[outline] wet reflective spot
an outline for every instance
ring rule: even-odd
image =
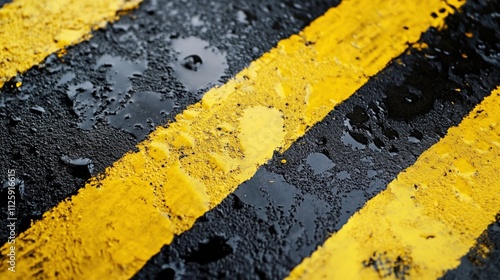
[[[337,173],[336,177],[341,180],[350,179],[351,179],[350,173],[347,171],[342,171],[338,173]]]
[[[243,11],[239,10],[236,15],[238,22],[245,24],[249,24],[248,23],[245,13]]]
[[[245,212],[254,211],[254,216],[258,219],[257,223],[262,226],[262,230],[266,230],[277,240],[281,240],[282,244],[280,253],[287,254],[297,262],[300,261],[300,256],[288,253],[295,252],[306,252],[311,250],[316,246],[316,242],[311,242],[317,232],[318,220],[325,213],[332,210],[330,204],[314,195],[304,194],[293,185],[287,183],[281,175],[268,171],[264,168],[260,168],[254,176],[248,181],[242,184],[234,193],[235,200],[238,204],[238,209],[244,208]],[[262,244],[270,244],[272,241],[263,236]],[[271,255],[264,257],[271,262],[275,257]]]
[[[63,75],[56,85],[56,87],[62,85],[63,85],[69,82],[75,78],[76,77],[75,73],[71,72],[68,72]]]
[[[181,263],[174,263],[166,264],[162,265],[161,269],[162,269],[155,278],[157,280],[172,280],[177,279],[182,276],[185,272],[185,267],[184,263],[180,262]]]
[[[173,100],[165,97],[162,93],[149,92],[137,92],[131,97],[121,110],[120,110],[114,115],[109,115],[108,118],[109,124],[113,126],[124,130],[132,134],[138,139],[142,139],[151,131],[155,128],[158,123],[173,111],[174,104]]]
[[[417,130],[413,130],[408,138],[407,138],[409,142],[414,143],[419,143],[423,138],[423,134],[419,131]]]
[[[13,127],[22,122],[22,119],[19,117],[15,115],[11,115],[9,120],[9,124],[12,128]]]
[[[97,99],[95,99],[93,95],[94,87],[92,83],[88,81],[75,85],[71,85],[68,87],[67,96],[69,100],[73,102],[73,111],[79,118],[79,127],[82,128],[90,129],[94,123],[95,119],[93,114],[97,111],[99,103]]]
[[[126,94],[132,89],[132,83],[131,78],[134,76],[140,76],[146,69],[148,64],[146,59],[141,59],[134,61],[127,60],[123,58],[108,55],[104,55],[98,59],[94,67],[95,71],[102,67],[107,70],[106,73],[106,78],[111,90],[106,90],[101,93],[101,100],[105,99],[107,104],[106,105],[105,111],[110,112],[117,110],[121,102],[126,98]]]
[[[181,66],[189,70],[196,71],[197,71],[199,66],[203,63],[202,59],[197,55],[192,55],[185,57],[181,62]]]
[[[108,86],[102,87],[97,87],[89,81],[78,84],[69,85],[67,93],[68,98],[73,104],[73,112],[80,117],[78,126],[83,129],[91,129],[99,122],[104,122],[107,116],[111,116],[112,124],[115,127],[120,128],[132,133],[139,139],[149,132],[148,128],[139,133],[128,129],[128,124],[117,121],[116,116],[124,116],[123,111],[138,117],[130,121],[136,121],[140,118],[146,122],[148,118],[155,119],[156,110],[147,111],[143,110],[146,102],[154,109],[161,105],[152,103],[157,102],[159,98],[150,97],[148,98],[136,97],[138,105],[134,106],[130,109],[126,109],[128,105],[135,101],[129,97],[132,86],[131,77],[140,76],[147,67],[147,61],[144,59],[133,61],[126,60],[122,58],[108,55],[104,55],[99,58],[94,66],[95,71],[100,71],[105,73],[106,79]],[[69,72],[67,79],[65,74],[59,83],[69,79],[73,76]],[[142,112],[132,112],[134,107]],[[168,105],[165,105],[166,111],[170,110]],[[148,125],[138,123],[144,127]],[[136,93],[135,95],[140,95],[140,93]]]
[[[345,131],[342,136],[341,139],[343,144],[347,146],[349,146],[354,150],[362,150],[366,148],[366,144],[368,143],[368,140],[364,135],[357,133],[349,131]]]
[[[325,154],[321,153],[311,153],[307,158],[306,163],[310,166],[314,173],[314,175],[317,175],[322,173],[334,167],[335,163],[326,156]]]
[[[341,209],[340,216],[337,223],[335,227],[336,230],[340,230],[341,227],[345,225],[347,221],[356,211],[362,207],[366,200],[364,192],[361,190],[353,190],[342,195],[341,202]]]
[[[195,37],[188,37],[186,38],[175,39],[172,43],[172,47],[177,54],[172,66],[175,75],[188,91],[193,93],[208,86],[217,84],[227,68],[226,54],[213,47],[210,46],[208,42]]]
[[[205,23],[201,18],[199,15],[196,15],[191,18],[191,22],[192,26],[197,27],[206,25],[205,24]]]
[[[281,207],[285,215],[289,215],[291,208],[294,203],[297,192],[296,187],[287,183],[282,176],[268,171],[264,168],[260,168],[250,180],[242,184],[234,193],[235,196],[238,200],[238,202],[244,205],[250,205],[254,207],[258,217],[264,221],[267,221],[266,208],[271,205],[274,207]]]

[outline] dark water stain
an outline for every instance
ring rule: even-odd
[[[353,109],[354,110],[346,115],[351,125],[357,128],[367,128],[365,124],[369,119],[369,117],[367,113],[364,109],[359,106],[357,106]]]
[[[11,115],[9,119],[9,124],[12,128],[13,127],[21,123],[22,123],[22,119],[19,117],[15,115]]]
[[[156,275],[154,279],[157,280],[168,280],[181,279],[185,272],[185,266],[183,262],[177,262],[175,263],[171,263],[162,265],[161,267],[161,271]]]
[[[195,93],[199,90],[219,83],[219,79],[223,76],[227,66],[226,56],[225,53],[209,45],[209,43],[196,37],[189,37],[185,38],[180,38],[172,41],[172,47],[176,53],[176,58],[172,65],[175,75],[188,91]]]
[[[390,140],[395,140],[399,138],[400,137],[398,132],[395,130],[389,127],[383,125],[379,125],[382,127],[383,134]]]
[[[133,95],[115,115],[109,115],[108,118],[109,124],[113,126],[124,130],[132,134],[138,139],[142,139],[157,126],[159,122],[172,112],[174,105],[173,100],[160,93],[152,92],[138,92]]]
[[[206,240],[202,241],[198,244],[198,248],[197,248],[184,258],[188,262],[195,262],[201,264],[205,264],[219,260],[234,252],[234,249],[228,241],[229,240],[221,236],[214,236]]]
[[[439,98],[448,98],[452,100],[460,97],[457,95],[451,96],[453,88],[458,87],[458,84],[450,82],[446,71],[438,70],[425,60],[417,61],[417,65],[412,69],[412,72],[408,75],[406,81],[403,85],[391,87],[387,88],[387,96],[385,103],[389,117],[395,119],[410,120],[418,116],[428,113],[433,107],[435,101]]]

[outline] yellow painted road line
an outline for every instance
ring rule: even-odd
[[[385,276],[401,279],[403,275],[412,279],[435,279],[443,275],[445,271],[459,265],[461,257],[466,254],[483,231],[495,220],[495,216],[500,210],[500,113],[500,88],[496,88],[458,127],[451,128],[446,136],[420,156],[414,165],[399,174],[397,178],[389,184],[387,189],[372,199],[358,212],[353,216],[341,230],[333,235],[315,252],[292,271],[288,279],[373,279]]]
[[[197,218],[218,204],[239,185],[253,176],[259,166],[271,158],[275,150],[284,151],[310,127],[324,118],[329,111],[352,94],[391,60],[405,50],[408,42],[415,42],[428,27],[442,25],[446,13],[439,13],[440,9],[453,12],[443,1],[434,0],[426,2],[374,0],[370,1],[344,1],[339,7],[330,10],[302,32],[280,42],[276,48],[265,54],[222,87],[210,90],[199,103],[189,107],[167,128],[159,128],[150,135],[150,139],[138,145],[138,151],[126,154],[103,174],[93,180],[75,196],[59,204],[17,239],[18,272],[14,275],[22,279],[41,275],[50,277],[57,275],[62,278],[98,279],[103,277],[126,278],[132,275],[165,244],[169,244],[175,236],[189,229]],[[7,262],[0,264],[0,277],[5,275]],[[2,254],[8,253],[8,244],[2,248]],[[439,14],[438,18],[430,16],[431,11]]]
[[[107,22],[115,20],[117,11],[129,10],[136,7],[142,0],[50,0],[46,1],[32,0],[16,0],[7,4],[0,9],[0,88],[11,78],[18,74],[26,71],[33,66],[41,62],[50,54],[58,51],[67,46],[77,43],[90,37],[90,32],[94,29],[105,26]]]

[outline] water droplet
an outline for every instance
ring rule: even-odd
[[[20,123],[21,123],[22,119],[19,117],[15,115],[11,115],[13,116],[10,116],[9,125],[11,126],[15,126]]]
[[[239,10],[238,12],[237,10],[237,19],[240,23],[247,24],[248,24],[248,21],[247,21],[245,13],[243,11]]]
[[[92,175],[94,170],[94,167],[92,163],[92,160],[87,158],[80,158],[72,159],[67,156],[63,155],[61,158],[61,161],[66,164],[68,168],[68,172],[74,176],[85,180],[89,179]]]
[[[200,89],[208,86],[217,84],[227,68],[227,61],[224,53],[213,47],[207,42],[195,37],[186,37],[188,38],[175,39],[172,43],[172,47],[177,52],[176,61],[173,62],[172,66],[175,75],[188,91],[193,93]]]
[[[200,15],[196,15],[191,18],[191,22],[192,26],[197,27],[205,25],[205,22],[202,20],[201,19]]]
[[[408,141],[414,143],[418,143],[423,139],[423,135],[420,131],[416,130],[413,130],[408,138]]]
[[[39,115],[41,115],[45,113],[45,109],[42,107],[37,105],[30,107],[30,111]]]
[[[190,55],[186,57],[181,61],[181,65],[188,70],[197,71],[199,64],[200,66],[203,62],[201,58],[197,55]]]
[[[408,141],[409,142],[414,143],[418,143],[421,141],[415,137],[411,136],[409,136],[407,137]]]

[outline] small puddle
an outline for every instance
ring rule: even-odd
[[[143,139],[150,131],[154,130],[155,126],[167,115],[170,114],[174,107],[174,103],[172,99],[166,98],[163,94],[147,91],[149,92],[136,92],[128,101],[123,108],[114,115],[108,116],[109,125],[122,129],[131,133],[139,139]]]
[[[135,76],[140,76],[147,69],[147,60],[143,59],[135,61],[130,61],[119,57],[115,57],[108,55],[104,55],[98,59],[94,68],[96,70],[102,67],[108,68],[106,76],[108,82],[111,90],[105,91],[103,95],[107,102],[105,111],[109,112],[113,112],[117,110],[126,97],[126,95],[132,88],[132,81],[129,79]]]
[[[332,205],[314,195],[303,193],[294,186],[286,182],[283,176],[266,170],[265,168],[259,168],[255,175],[250,179],[237,188],[234,194],[236,198],[235,209],[241,209],[247,207],[254,210],[258,219],[263,220],[262,226],[268,226],[268,231],[284,242],[282,247],[283,253],[290,252],[305,251],[309,251],[313,249],[316,243],[308,241],[312,240],[318,225],[318,217],[324,216],[327,212],[332,210]],[[293,223],[283,223],[291,218]]]
[[[91,129],[99,122],[107,123],[116,128],[129,132],[139,140],[145,138],[166,115],[170,114],[174,107],[173,100],[160,93],[150,91],[138,92],[133,92],[131,78],[141,76],[147,67],[147,59],[132,61],[108,55],[104,55],[99,58],[94,66],[94,70],[104,72],[106,76],[107,87],[99,87],[88,81],[68,86],[67,96],[73,103],[73,110],[79,117],[79,127],[87,130]],[[61,85],[75,78],[73,73],[67,73],[60,80]]]
[[[217,84],[227,68],[227,61],[224,53],[215,48],[210,46],[208,42],[195,37],[173,39],[172,46],[176,54],[176,58],[172,65],[175,75],[190,93],[194,93],[208,86]]]
[[[362,134],[358,134],[354,132],[349,131],[345,131],[341,137],[341,140],[344,145],[349,146],[354,150],[364,150],[368,141]]]
[[[314,173],[314,175],[317,175],[323,173],[328,170],[334,167],[335,163],[328,158],[327,156],[322,153],[312,153],[306,158],[306,163],[310,166]]]
[[[282,176],[268,171],[264,168],[260,168],[252,179],[242,184],[234,193],[234,194],[242,203],[256,207],[257,216],[262,220],[267,221],[266,208],[272,205],[274,207],[278,206],[282,207],[284,215],[290,215],[291,208],[295,200],[295,197],[297,190],[294,186],[287,183]]]

